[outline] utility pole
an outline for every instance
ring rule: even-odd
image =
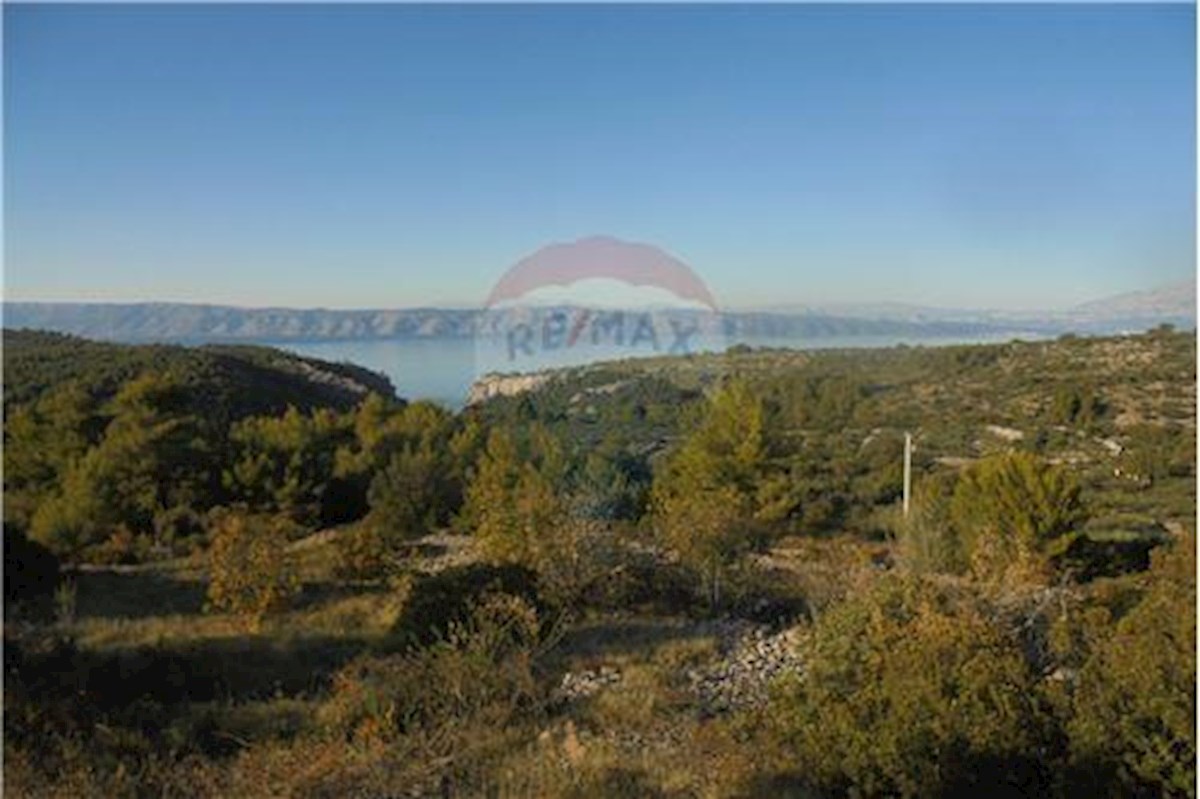
[[[903,470],[903,513],[904,517],[908,516],[910,507],[911,485],[911,468],[912,438],[911,433],[905,432],[905,440]]]

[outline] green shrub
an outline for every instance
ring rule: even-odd
[[[963,551],[978,574],[991,577],[1011,576],[1018,570],[1030,574],[1044,573],[1051,559],[1065,551],[1077,535],[1087,516],[1080,494],[1080,486],[1065,469],[1051,465],[1037,456],[1020,451],[985,458],[961,473],[950,503],[949,513]]]
[[[228,433],[234,456],[223,474],[224,484],[237,500],[260,512],[279,512],[305,524],[322,518],[325,495],[333,480],[336,455],[339,446],[351,438],[350,417],[327,409],[318,409],[307,415],[290,406],[281,417],[250,417],[232,425]]]
[[[100,441],[64,467],[55,492],[39,506],[31,521],[31,536],[58,552],[78,556],[105,555],[105,542],[120,528],[151,541],[157,516],[169,508],[191,505],[211,496],[215,485],[212,452],[205,439],[205,425],[197,416],[181,412],[186,389],[175,376],[149,373],[125,383],[110,404],[112,416]]]
[[[917,485],[907,518],[897,515],[892,524],[898,545],[899,560],[908,569],[916,573],[961,573],[967,568],[967,557],[950,521],[950,503],[957,477],[953,472],[944,472],[927,478]]]
[[[1053,395],[1049,409],[1049,420],[1055,423],[1090,428],[1097,424],[1108,412],[1108,405],[1100,394],[1089,386],[1072,384],[1060,386]]]
[[[780,687],[768,714],[773,735],[782,752],[782,768],[823,794],[929,796],[986,787],[988,794],[1034,795],[1046,787],[1039,755],[1048,738],[1050,718],[1037,699],[1036,684],[1014,636],[994,625],[968,598],[953,596],[925,581],[888,575],[866,595],[847,601],[822,615],[815,628],[804,676]]]
[[[617,550],[610,522],[596,517],[595,507],[589,507],[588,498],[573,491],[568,464],[560,443],[542,428],[534,426],[527,451],[523,451],[507,433],[493,431],[474,480],[470,483],[462,522],[473,531],[486,558],[493,563],[518,566],[537,574],[542,598],[563,608],[571,607],[603,581],[614,567]]]
[[[559,443],[542,428],[534,427],[529,448],[521,448],[512,436],[501,430],[493,430],[477,465],[476,473],[467,490],[462,522],[476,537],[485,555],[494,562],[519,564],[533,569],[546,555],[545,550],[552,544],[558,527],[566,518],[569,510],[564,496],[566,463]]]
[[[368,492],[368,499],[371,521],[391,543],[422,537],[448,521],[454,501],[454,490],[447,477],[448,469],[444,464],[445,456],[427,444],[419,448],[406,447],[393,454],[389,462],[373,477]]]
[[[1195,538],[1189,533],[1165,551],[1155,551],[1147,594],[1097,645],[1080,672],[1073,700],[1073,716],[1068,724],[1074,757],[1081,769],[1111,768],[1124,795],[1147,791],[1166,796],[1196,796],[1196,687]]]
[[[464,566],[447,568],[434,574],[421,576],[413,582],[410,593],[402,611],[392,630],[393,636],[402,647],[425,644],[445,638],[454,626],[465,623],[474,608],[487,594],[498,593],[517,596],[537,608],[540,602],[537,575],[529,569],[511,564],[499,565],[477,563]]]

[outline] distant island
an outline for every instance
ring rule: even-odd
[[[270,341],[274,342],[341,340],[468,338],[482,334],[487,315],[479,309],[416,308],[347,310],[337,309],[250,308],[189,303],[98,303],[4,302],[4,325],[9,328],[30,328],[68,333],[99,339],[134,342]],[[724,311],[719,315],[728,338],[794,337],[799,338],[905,336],[924,338],[946,338],[1136,332],[1165,323],[1185,328],[1195,327],[1195,282],[1189,281],[1149,291],[1120,295],[1057,311],[1023,312],[932,308],[892,303]],[[534,313],[550,313],[553,308],[537,308]]]

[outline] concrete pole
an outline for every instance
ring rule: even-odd
[[[911,491],[911,468],[912,438],[911,434],[906,432],[905,437],[903,472],[903,514],[906,518],[909,515]]]

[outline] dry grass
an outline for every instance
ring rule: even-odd
[[[805,598],[810,614],[816,614],[850,594],[859,591],[879,574],[879,567],[892,558],[892,545],[885,543],[865,541],[855,536],[841,535],[824,538],[796,537],[785,539],[764,560],[763,565],[771,568],[781,581],[788,582]]]
[[[94,572],[77,574],[77,620],[63,629],[84,648],[105,649],[180,645],[247,635],[244,625],[234,616],[223,613],[204,613],[203,583],[196,579],[142,571],[133,573]],[[328,583],[307,584],[290,608],[268,618],[256,636],[265,639],[320,636],[366,640],[385,637],[403,608],[405,593],[382,585],[340,585]]]

